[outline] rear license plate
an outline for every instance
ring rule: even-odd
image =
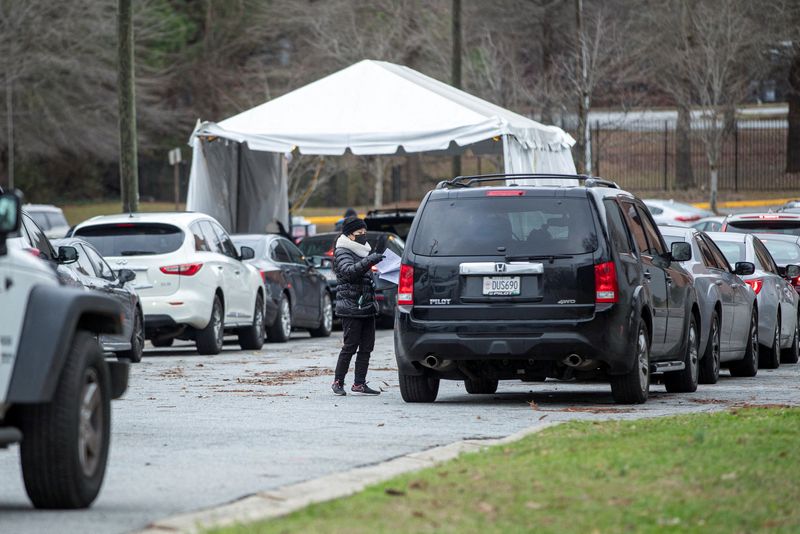
[[[483,295],[490,296],[498,295],[511,296],[520,295],[520,290],[521,284],[519,275],[514,277],[483,277]]]

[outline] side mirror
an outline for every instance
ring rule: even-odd
[[[136,273],[129,269],[120,269],[117,274],[118,280],[121,285],[125,285],[124,284],[134,280],[136,277]]]
[[[692,251],[691,244],[686,242],[674,242],[671,246],[671,257],[672,261],[681,262],[690,260],[692,256]]]
[[[71,246],[61,246],[58,250],[58,255],[56,259],[57,263],[62,264],[68,264],[76,262],[78,259],[78,252],[76,248]]]
[[[16,193],[7,193],[0,196],[0,236],[4,236],[19,230],[21,221],[21,199]]]
[[[793,279],[800,276],[800,265],[791,264],[786,266],[785,271],[785,277],[789,279]]]
[[[253,259],[255,256],[255,252],[253,248],[246,246],[242,246],[240,249],[240,255],[239,259],[242,261]]]
[[[748,276],[754,274],[755,270],[755,265],[750,262],[736,262],[734,270],[734,274],[741,276]]]

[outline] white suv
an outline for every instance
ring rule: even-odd
[[[136,289],[140,296],[145,320],[145,334],[155,347],[170,346],[175,338],[195,341],[200,354],[217,354],[221,351],[225,331],[238,334],[240,347],[249,350],[260,350],[264,341],[264,298],[263,281],[258,270],[243,261],[254,257],[254,251],[247,246],[237,250],[227,233],[215,219],[204,214],[187,212],[139,213],[95,217],[77,226],[72,234],[91,243],[114,269],[130,269],[136,273]]]

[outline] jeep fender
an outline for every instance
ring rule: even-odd
[[[51,400],[70,349],[74,333],[80,329],[99,334],[119,334],[122,330],[122,309],[119,303],[104,295],[79,289],[66,288],[62,286],[36,286],[30,293],[13,372],[9,387],[7,401],[11,403],[43,403]],[[115,392],[125,391],[124,385],[114,384]]]

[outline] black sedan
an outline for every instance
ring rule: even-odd
[[[299,246],[303,253],[313,260],[318,269],[326,277],[331,292],[335,296],[337,282],[333,269],[333,258],[335,241],[342,234],[335,232],[318,234],[304,239]],[[376,301],[379,306],[378,324],[383,327],[389,328],[393,327],[396,304],[397,285],[386,280],[379,278],[378,273],[374,271],[373,278],[375,283]],[[389,249],[398,256],[402,257],[405,244],[402,239],[395,234],[387,232],[367,231],[367,241],[375,252],[382,253]]]
[[[100,340],[101,345],[105,351],[117,353],[118,358],[138,362],[142,359],[144,344],[143,314],[139,297],[132,282],[135,278],[135,273],[128,269],[121,269],[116,273],[92,245],[80,239],[71,238],[52,241],[53,245],[57,250],[59,258],[65,258],[63,265],[70,270],[75,279],[82,287],[108,295],[121,304],[124,311],[122,334],[116,335],[101,335]]]
[[[307,329],[313,337],[327,337],[331,334],[333,318],[333,299],[325,278],[294,244],[280,235],[266,234],[240,234],[231,236],[237,248],[244,246],[251,247],[255,252],[255,258],[246,261],[258,268],[264,282],[266,298],[265,307],[265,320],[267,340],[273,342],[284,342],[289,340],[293,328]]]

